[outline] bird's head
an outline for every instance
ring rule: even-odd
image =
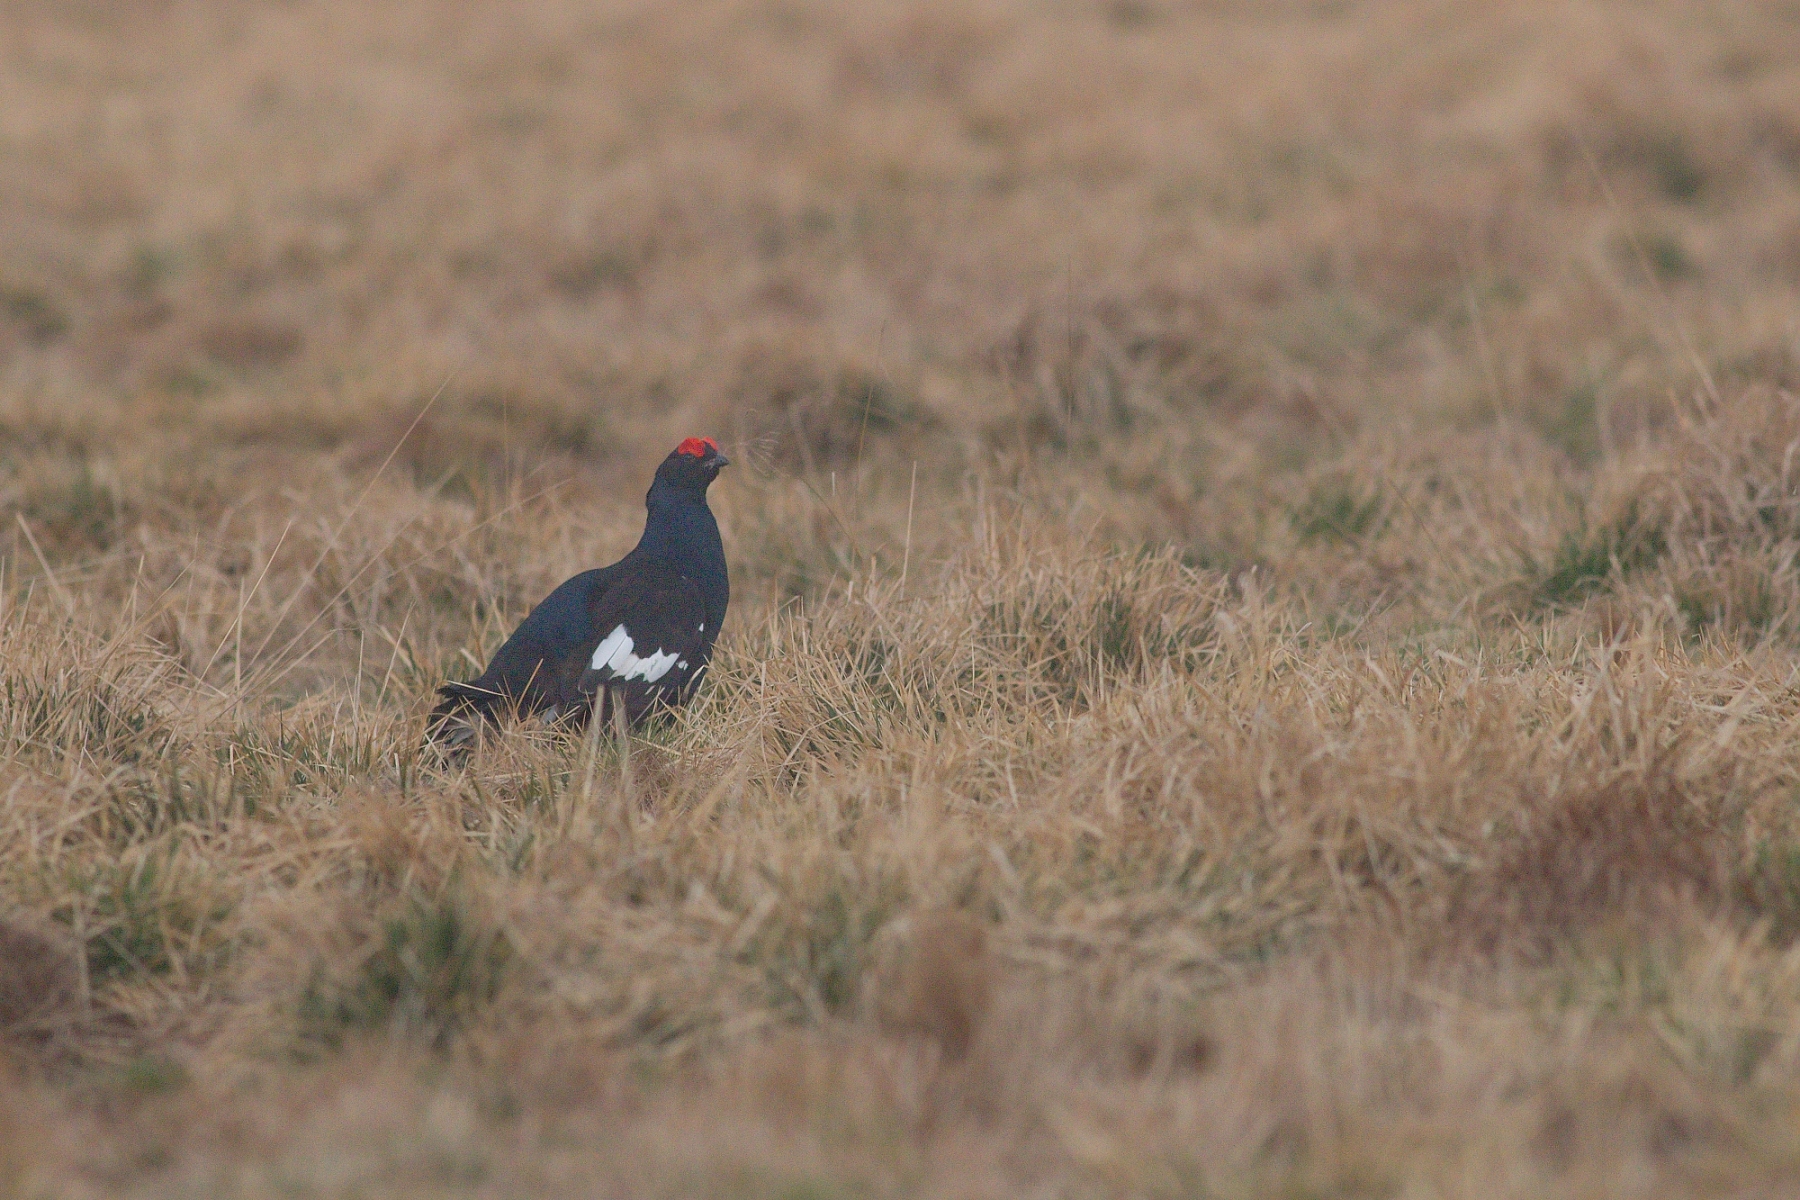
[[[653,488],[667,488],[691,493],[703,499],[707,488],[730,461],[721,451],[715,440],[710,437],[688,437],[673,450],[658,468]]]

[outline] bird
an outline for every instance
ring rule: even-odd
[[[444,683],[427,724],[427,741],[452,754],[464,753],[483,728],[498,728],[502,714],[535,715],[563,728],[580,728],[597,717],[604,724],[622,717],[630,729],[688,702],[707,668],[729,604],[729,580],[721,534],[707,502],[707,490],[729,461],[712,437],[688,437],[660,463],[646,497],[647,521],[637,546],[613,565],[581,572],[562,583],[534,607],[474,680]]]

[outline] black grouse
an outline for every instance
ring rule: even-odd
[[[638,545],[616,564],[583,572],[561,584],[533,609],[474,681],[444,684],[426,729],[429,740],[453,752],[469,742],[483,724],[496,727],[502,711],[539,715],[552,722],[579,726],[595,716],[610,723],[619,704],[632,727],[656,711],[685,704],[704,672],[728,607],[729,585],[720,531],[706,501],[706,490],[729,461],[711,437],[686,439],[660,464],[646,498],[647,521]]]

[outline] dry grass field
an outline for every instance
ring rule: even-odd
[[[1668,0],[676,0],[8,0],[0,32],[0,1197],[1781,1197],[1800,1190],[1800,5]],[[712,679],[694,708],[627,746],[518,727],[457,768],[420,751],[433,686],[470,675],[548,587],[631,546],[653,466],[680,437],[717,435],[737,463],[714,489],[736,593]]]

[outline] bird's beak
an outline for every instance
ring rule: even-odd
[[[722,453],[715,451],[710,460],[712,465],[716,468],[721,468],[730,465],[731,460]]]

